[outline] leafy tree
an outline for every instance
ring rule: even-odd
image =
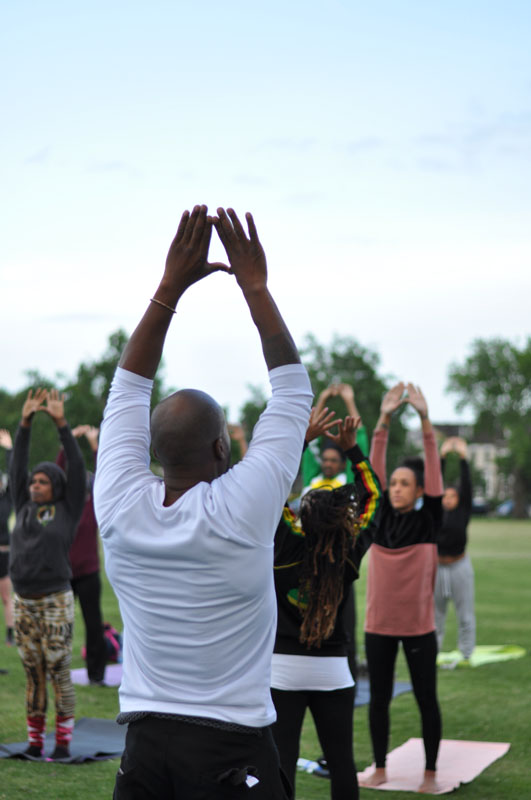
[[[53,379],[45,376],[34,370],[27,372],[26,387],[12,394],[0,389],[0,427],[7,428],[14,435],[20,420],[21,409],[28,390],[41,386],[48,388],[55,387],[66,394],[65,412],[71,427],[81,424],[100,426],[106,401],[113,375],[128,337],[124,330],[120,329],[110,335],[106,350],[99,359],[80,364],[74,377],[70,380],[58,372]],[[54,460],[58,449],[58,439],[55,426],[46,415],[38,413],[33,420],[30,455],[30,465],[46,460]],[[154,382],[152,398],[153,405],[159,402],[165,394],[160,367]],[[93,469],[93,458],[84,436],[79,441],[89,469]]]
[[[322,390],[332,383],[347,383],[353,386],[357,406],[362,416],[363,423],[371,433],[378,419],[381,400],[390,382],[378,375],[379,357],[377,353],[361,345],[351,337],[334,337],[330,346],[321,345],[313,335],[308,334],[301,350],[301,357],[308,370],[316,400]],[[249,438],[261,412],[265,406],[266,397],[261,387],[250,386],[251,397],[242,408],[240,414],[242,423]],[[406,455],[406,430],[401,420],[402,409],[391,427],[389,443],[388,462],[390,468]],[[345,408],[340,398],[330,398],[326,405],[339,416],[344,416]]]
[[[514,515],[518,517],[528,516],[526,510],[531,498],[531,337],[521,349],[510,341],[498,338],[488,340],[478,339],[473,342],[471,353],[462,365],[452,364],[449,371],[448,389],[458,396],[457,409],[471,408],[476,416],[475,435],[486,436],[495,441],[503,441],[509,454],[497,461],[504,475],[511,476],[513,485]]]

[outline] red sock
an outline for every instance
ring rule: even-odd
[[[58,715],[56,717],[56,729],[55,731],[56,745],[68,749],[72,738],[74,723],[74,717],[66,717]]]
[[[42,750],[44,745],[46,718],[43,716],[27,716],[27,725],[29,745],[36,747]]]

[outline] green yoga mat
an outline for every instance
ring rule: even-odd
[[[437,664],[442,667],[476,667],[491,663],[501,662],[520,658],[526,655],[526,651],[523,647],[516,645],[478,645],[474,650],[469,660],[465,660],[459,650],[440,652],[437,657]]]

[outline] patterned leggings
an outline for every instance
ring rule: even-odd
[[[26,694],[27,717],[45,716],[47,705],[46,679],[48,673],[54,687],[56,712],[60,717],[70,717],[74,716],[75,696],[70,674],[71,655],[74,615],[74,601],[73,592],[69,590],[48,595],[38,599],[23,598],[14,593],[15,640],[26,674],[27,683]]]

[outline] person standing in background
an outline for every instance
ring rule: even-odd
[[[12,504],[8,481],[9,468],[12,449],[12,439],[10,433],[5,429],[0,429],[0,447],[5,448],[6,460],[6,473],[0,476],[0,596],[3,604],[6,629],[5,643],[9,646],[13,646],[13,617],[12,586],[9,574],[9,560],[10,538],[8,523],[12,508]]]
[[[85,437],[92,451],[94,471],[87,472],[85,501],[81,518],[69,554],[72,571],[71,585],[74,592],[74,596],[78,596],[85,626],[85,641],[87,672],[90,685],[105,686],[104,678],[107,656],[101,607],[101,588],[98,529],[93,502],[94,473],[97,462],[98,439],[99,429],[89,425],[78,425],[71,431],[75,438]],[[62,468],[66,468],[66,453],[61,449],[55,462]]]
[[[30,390],[23,406],[21,420],[16,436],[10,466],[10,485],[16,518],[11,541],[10,574],[15,592],[14,601],[15,640],[26,674],[26,706],[29,743],[24,756],[39,759],[43,756],[47,702],[47,680],[48,674],[54,687],[56,712],[55,749],[51,756],[52,760],[67,759],[74,726],[75,695],[70,672],[74,616],[74,601],[70,581],[72,575],[68,555],[82,511],[85,494],[85,468],[82,454],[68,426],[64,412],[64,397],[56,390],[37,389],[34,396]],[[68,477],[54,462],[41,462],[35,466],[28,477],[28,467],[31,426],[35,413],[45,411],[55,423],[61,443],[65,450],[68,467]]]
[[[464,439],[457,437],[450,437],[443,442],[440,452],[443,477],[445,472],[446,458],[453,451],[460,459],[460,478],[458,486],[449,486],[445,489],[442,502],[443,510],[443,523],[438,539],[438,568],[435,589],[435,617],[439,652],[443,646],[448,601],[453,600],[458,623],[458,648],[467,662],[475,647],[476,623],[474,605],[474,572],[470,559],[466,553],[467,539],[467,527],[470,519],[472,506],[472,490],[467,445]]]

